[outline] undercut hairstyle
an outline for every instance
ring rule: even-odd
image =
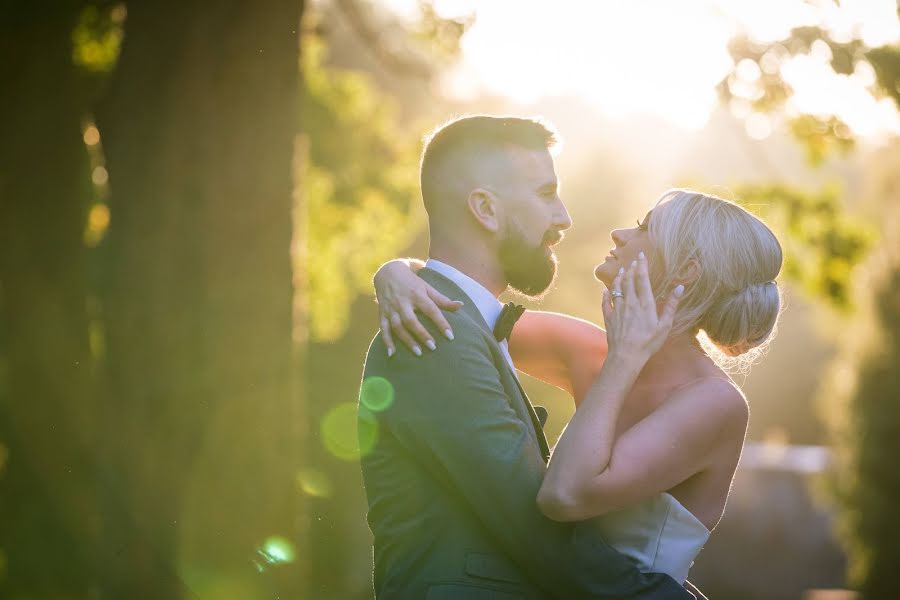
[[[557,144],[559,138],[550,124],[535,118],[502,117],[483,115],[461,117],[441,126],[426,138],[420,169],[420,180],[424,206],[430,215],[448,189],[448,177],[462,176],[459,170],[465,168],[466,162],[462,159],[489,151],[501,151],[511,146],[532,150],[548,150]]]

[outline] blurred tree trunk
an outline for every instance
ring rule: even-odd
[[[96,411],[88,332],[86,256],[83,234],[92,192],[89,161],[80,126],[86,112],[85,83],[73,64],[71,34],[84,2],[19,2],[0,11],[0,256],[0,329],[6,334],[6,366],[0,392],[0,545],[3,567],[0,571],[0,596],[7,598],[87,598],[95,574],[92,549],[98,527],[92,444],[92,419]]]
[[[292,159],[297,125],[299,31],[303,0],[236,1],[169,0],[129,4],[125,38],[110,91],[98,115],[110,175],[111,219],[105,258],[109,281],[104,293],[110,391],[105,412],[111,471],[120,496],[110,503],[108,598],[238,597],[302,597],[303,569],[282,546],[258,554],[266,539],[276,534],[296,545],[301,521],[294,481],[303,424],[291,374],[292,277],[291,264]],[[301,546],[297,553],[300,562],[308,555]]]

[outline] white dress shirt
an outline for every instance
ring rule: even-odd
[[[503,304],[488,290],[475,280],[455,268],[440,261],[430,258],[425,262],[425,267],[437,272],[451,280],[472,300],[488,326],[492,331],[503,308]],[[515,368],[509,351],[508,340],[504,340],[498,343],[503,354],[515,374]]]

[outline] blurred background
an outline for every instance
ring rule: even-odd
[[[371,542],[358,460],[355,411],[365,351],[377,327],[371,277],[379,264],[394,256],[425,256],[428,238],[416,178],[423,135],[452,117],[473,113],[541,116],[558,128],[564,143],[556,162],[574,225],[560,249],[559,283],[539,306],[600,322],[600,288],[591,271],[611,246],[608,231],[639,219],[666,188],[689,185],[742,203],[769,222],[784,242],[786,306],[777,338],[760,364],[735,376],[752,405],[748,441],[724,518],[692,569],[691,579],[713,600],[900,598],[900,471],[895,464],[900,444],[900,21],[892,0],[517,1],[340,0],[176,1],[35,0],[3,2],[0,12],[0,597],[14,599],[371,598]],[[554,441],[574,409],[568,396],[528,379],[530,399],[549,408],[548,439]]]

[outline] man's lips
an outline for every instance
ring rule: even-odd
[[[560,243],[564,238],[564,234],[560,234],[555,236],[549,237],[545,239],[545,244],[552,247]]]

